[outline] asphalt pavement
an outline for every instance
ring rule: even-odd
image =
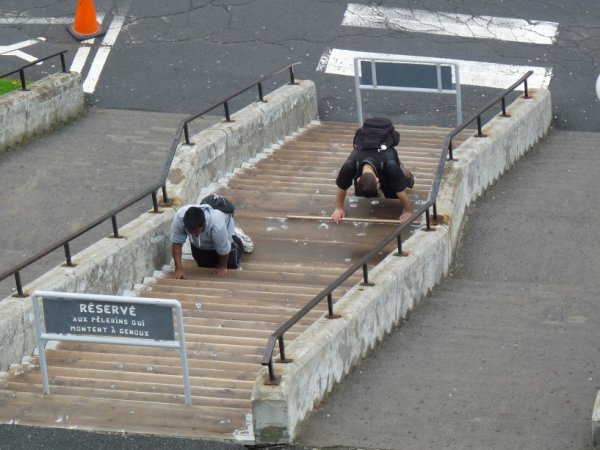
[[[14,425],[0,425],[0,450],[29,450],[36,449],[59,450],[72,450],[84,448],[96,450],[242,450],[246,448],[242,445],[213,441],[207,441],[173,438],[158,438],[154,436],[120,434],[116,433],[97,433],[80,430],[50,429],[45,429]]]
[[[333,50],[443,58],[504,66],[517,79],[531,67],[542,68],[550,81],[548,86],[553,94],[553,109],[557,129],[600,132],[600,105],[593,90],[599,73],[600,11],[597,0],[581,0],[569,4],[561,0],[535,0],[488,2],[477,0],[450,2],[446,0],[365,2],[309,0],[266,0],[217,2],[114,0],[95,0],[96,9],[106,29],[118,15],[125,19],[114,45],[97,38],[93,45],[76,41],[66,32],[65,21],[73,18],[76,2],[60,0],[3,0],[0,4],[0,47],[42,37],[46,41],[20,49],[25,53],[40,57],[47,47],[69,50],[66,56],[68,68],[82,49],[90,52],[81,74],[87,79],[94,61],[110,52],[101,73],[95,72],[94,105],[107,109],[129,109],[193,114],[227,97],[240,88],[258,80],[260,76],[292,62],[302,62],[296,69],[297,77],[315,81],[319,94],[319,115],[324,120],[353,121],[357,115],[353,76],[327,71],[327,63]],[[480,17],[480,24],[486,23],[490,17],[521,19],[530,26],[542,21],[558,24],[553,43],[541,44],[418,32],[393,27],[393,13],[382,11],[382,28],[345,24],[349,5],[358,3],[379,7],[430,12],[434,17],[430,32],[444,27],[434,21],[458,14]],[[365,101],[365,111],[391,116],[404,124],[453,126],[454,96],[383,91],[371,94]],[[500,91],[487,86],[498,70],[492,74],[483,72],[476,76],[478,84],[469,85],[463,77],[462,101],[464,118]],[[17,56],[0,55],[0,68],[25,61]],[[265,91],[273,86],[265,82]]]

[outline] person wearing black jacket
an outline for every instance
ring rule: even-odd
[[[411,173],[402,166],[395,147],[399,142],[400,136],[388,118],[370,118],[365,121],[362,127],[357,130],[354,139],[354,148],[351,154],[339,171],[336,181],[337,188],[335,209],[331,217],[337,224],[345,217],[344,204],[347,191],[353,183],[355,187],[355,195],[369,198],[378,196],[380,190],[386,198],[399,199],[403,207],[403,211],[399,218],[399,223],[405,223],[413,215],[413,206],[406,192],[406,188],[412,188],[414,181]]]

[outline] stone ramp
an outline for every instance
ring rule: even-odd
[[[342,274],[355,259],[365,254],[390,231],[390,225],[352,222],[336,225],[328,220],[287,219],[288,213],[329,217],[335,202],[335,179],[338,169],[350,152],[355,124],[323,123],[313,125],[276,148],[269,149],[225,181],[219,191],[237,205],[236,220],[255,241],[255,252],[243,257],[242,270],[230,272],[227,278],[212,278],[210,270],[197,268],[188,256],[184,264],[187,279],[175,281],[159,271],[134,289],[138,296],[154,298],[174,298],[182,302],[192,389],[192,406],[184,405],[183,384],[177,351],[150,348],[62,342],[47,348],[51,395],[43,396],[37,357],[28,358],[20,365],[14,365],[1,379],[0,422],[51,427],[74,427],[85,429],[253,442],[250,397],[268,336],[325,287]],[[426,198],[447,130],[439,128],[418,128],[398,127],[402,137],[399,149],[402,161],[416,174],[417,183],[410,194],[415,203]],[[399,202],[391,200],[348,198],[347,212],[350,217],[396,218],[400,215]],[[286,333],[288,342],[326,313],[325,302]],[[358,273],[335,292],[334,302],[362,278]]]

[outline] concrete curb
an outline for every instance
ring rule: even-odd
[[[11,145],[19,144],[41,132],[49,130],[60,123],[65,122],[81,113],[84,108],[84,97],[80,73],[72,72],[63,73],[61,72],[47,77],[28,86],[28,91],[17,90],[0,96],[0,153],[5,152]]]
[[[26,286],[25,291],[31,293],[37,290],[110,294],[117,294],[126,290],[168,262],[171,257],[169,234],[171,222],[177,205],[183,202],[196,202],[206,186],[217,181],[226,172],[232,172],[251,156],[276,143],[314,120],[317,114],[316,89],[312,81],[298,81],[298,85],[287,85],[266,96],[267,103],[253,104],[232,115],[235,122],[218,124],[192,137],[193,145],[179,145],[168,177],[168,192],[176,201],[174,207],[162,208],[160,214],[148,212],[121,228],[122,239],[106,238],[91,246],[73,257],[74,267],[58,266]],[[5,370],[12,363],[18,363],[24,355],[31,355],[35,346],[31,299],[8,297],[0,302],[0,370]]]
[[[517,99],[508,109],[509,118],[496,117],[483,129],[488,138],[470,138],[454,153],[458,160],[447,165],[438,199],[438,212],[449,218],[449,225],[439,226],[434,232],[419,231],[403,244],[403,249],[410,255],[404,258],[390,255],[370,272],[369,280],[376,286],[365,288],[356,286],[337,303],[335,310],[342,317],[335,320],[320,319],[286,348],[288,357],[294,360],[289,364],[276,364],[275,372],[282,377],[281,385],[275,386],[262,384],[267,375],[266,367],[259,373],[253,389],[252,400],[256,444],[289,443],[294,439],[296,428],[307,412],[372,348],[447,274],[459,237],[466,206],[474,200],[508,168],[546,133],[551,124],[551,102],[549,90],[531,91],[532,100]]]

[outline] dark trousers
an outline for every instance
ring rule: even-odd
[[[191,244],[192,255],[194,259],[199,267],[215,267],[219,264],[220,256],[215,250],[208,250],[200,249]],[[232,238],[232,248],[229,257],[227,267],[229,269],[237,269],[239,266],[243,250],[243,246],[239,237],[235,235]]]

